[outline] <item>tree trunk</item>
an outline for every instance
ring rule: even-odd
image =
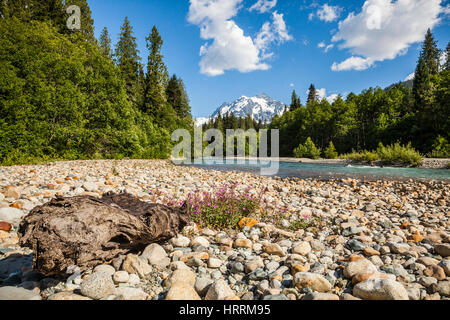
[[[19,229],[20,245],[33,250],[33,268],[47,276],[65,273],[69,266],[76,265],[84,270],[109,261],[121,254],[141,251],[149,244],[166,240],[176,236],[191,220],[185,207],[179,208],[173,208],[162,205],[144,202],[129,194],[124,193],[119,194],[107,193],[100,199],[88,196],[80,196],[72,198],[57,198],[44,205],[34,208],[22,222]]]

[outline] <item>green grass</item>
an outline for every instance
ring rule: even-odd
[[[411,143],[405,146],[398,143],[393,144],[388,146],[384,146],[381,142],[378,148],[376,151],[368,151],[354,152],[342,156],[343,159],[352,160],[360,162],[367,162],[371,163],[376,161],[380,161],[386,164],[405,164],[413,166],[420,166],[423,162],[423,156],[411,146]]]

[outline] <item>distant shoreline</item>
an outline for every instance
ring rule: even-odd
[[[317,160],[305,158],[279,157],[277,161],[281,162],[300,163],[323,164],[361,165],[367,165],[377,167],[389,166],[390,167],[401,167],[405,168],[412,167],[400,163],[396,164],[390,164],[386,165],[381,161],[375,161],[371,163],[357,161],[344,159],[317,159]],[[416,168],[423,169],[441,169],[448,170],[447,166],[450,162],[450,158],[445,159],[441,159],[425,158],[421,166]],[[258,158],[248,157],[244,158],[240,157],[223,157],[224,160],[253,160],[272,161],[276,161],[272,158],[266,157]]]

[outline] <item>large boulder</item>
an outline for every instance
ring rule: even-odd
[[[41,273],[48,276],[58,274],[64,274],[69,266],[76,265],[80,267],[82,271],[111,260],[120,255],[143,250],[148,244],[167,240],[173,238],[178,233],[191,221],[186,208],[173,208],[162,205],[144,202],[129,194],[125,193],[120,194],[108,193],[100,199],[89,196],[81,196],[70,198],[57,198],[44,205],[36,207],[22,221],[19,228],[20,246],[33,249],[33,267]]]

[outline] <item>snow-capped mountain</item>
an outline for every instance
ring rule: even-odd
[[[257,121],[261,120],[261,122],[269,122],[277,115],[283,115],[285,108],[285,104],[279,101],[274,100],[264,93],[257,96],[251,97],[242,96],[242,97],[230,103],[225,103],[214,112],[210,118],[199,118],[195,119],[195,123],[197,126],[201,126],[206,123],[211,119],[213,119],[219,116],[219,114],[223,116],[230,112],[239,118],[245,118],[248,114]]]
[[[251,97],[242,96],[242,97],[230,103],[225,103],[213,113],[212,118],[216,118],[219,114],[223,116],[229,112],[233,113],[236,117],[241,118],[245,118],[248,114],[256,121],[269,122],[277,115],[282,115],[284,112],[285,104],[279,101],[274,100],[264,93],[257,96]]]

